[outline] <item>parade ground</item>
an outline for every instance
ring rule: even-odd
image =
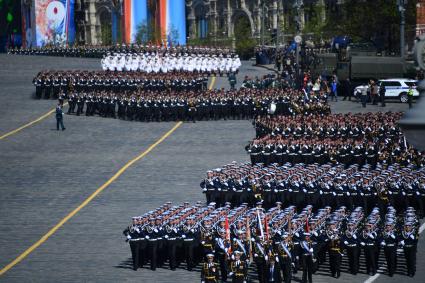
[[[199,185],[207,170],[219,167],[233,161],[244,162],[250,160],[243,147],[256,135],[251,121],[245,120],[210,121],[193,123],[171,122],[132,122],[109,118],[68,115],[64,117],[65,131],[57,131],[54,113],[56,100],[34,99],[35,88],[32,83],[34,76],[43,69],[56,69],[91,70],[101,68],[98,59],[2,55],[0,57],[0,159],[0,282],[200,282],[200,267],[190,272],[182,266],[175,271],[163,268],[152,271],[145,267],[136,271],[132,270],[130,250],[122,232],[130,222],[132,216],[140,215],[169,201],[176,203],[206,201]],[[313,276],[313,282],[425,282],[425,237],[422,232],[418,245],[416,274],[414,278],[406,277],[403,254],[399,254],[399,265],[396,275],[390,278],[382,267],[373,278],[366,274],[365,263],[362,253],[360,273],[355,276],[347,273],[347,260],[343,259],[342,275],[339,279],[331,278],[327,262]],[[408,105],[389,101],[386,108],[369,105],[364,109],[359,102],[343,101],[331,102],[332,112],[408,111]],[[252,66],[252,62],[244,62],[238,75],[239,86],[244,76],[262,76],[270,71]],[[229,88],[227,78],[211,78],[208,85],[213,88]],[[294,282],[301,282],[302,271],[293,276]],[[386,259],[380,256],[381,267]],[[250,278],[255,278],[251,271]]]

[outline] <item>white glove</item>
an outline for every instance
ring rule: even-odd
[[[381,244],[383,246],[387,245],[386,244],[385,241],[382,241]]]
[[[206,241],[201,241],[201,245],[202,243],[204,246],[205,242]]]
[[[344,241],[344,244],[347,245],[348,245],[348,241]]]
[[[292,192],[292,189],[287,190],[290,192]]]
[[[365,243],[363,242],[359,243],[363,246],[365,246]]]
[[[309,251],[311,253],[313,253],[313,248],[310,248]]]
[[[218,191],[221,191],[221,188],[218,188]]]
[[[347,192],[347,196],[350,196],[350,194],[351,193]]]
[[[229,277],[233,276],[233,272],[230,272],[229,275]]]
[[[268,256],[266,254],[265,259],[267,262],[268,260]]]
[[[190,229],[191,232],[194,233],[194,229]]]
[[[185,237],[186,239],[186,235],[182,235],[183,240]]]
[[[363,196],[364,196],[364,193],[361,192],[360,195]]]
[[[165,235],[165,238],[168,239],[170,237],[167,235]]]
[[[302,192],[307,193],[307,190],[305,189],[302,190],[304,191]]]
[[[401,242],[400,240],[400,243],[403,247],[405,244],[404,240],[403,239]]]
[[[158,229],[154,229],[154,232],[158,233]]]
[[[323,191],[321,190],[319,192],[321,196],[323,193]]]
[[[254,253],[254,257],[258,257],[258,254]]]
[[[331,193],[335,196],[336,196],[336,193],[334,192]]]
[[[131,238],[131,236],[129,235],[127,235],[127,239],[130,240]]]
[[[409,236],[411,237],[410,238],[413,240],[415,239],[413,234]]]
[[[150,238],[148,235],[144,237],[147,239],[151,239]]]
[[[208,190],[205,188],[201,191],[206,192]]]

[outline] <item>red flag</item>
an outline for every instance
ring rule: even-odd
[[[267,217],[266,213],[264,219],[264,223],[265,239],[268,240],[269,240],[268,225]]]
[[[308,233],[310,232],[309,229],[308,217],[306,220],[305,232]]]
[[[226,239],[230,241],[230,232],[228,218],[226,214],[225,222],[226,238]]]

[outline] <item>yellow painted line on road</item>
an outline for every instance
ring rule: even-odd
[[[24,129],[33,125],[43,120],[52,114],[55,113],[56,109],[56,108],[51,110],[50,111],[36,119],[20,127],[5,134],[1,136],[0,135],[0,140],[2,140],[10,136],[19,132]],[[69,103],[64,103],[64,106],[68,104]]]
[[[146,150],[136,157],[127,163],[120,169],[107,181],[87,198],[76,208],[52,228],[43,236],[35,243],[2,269],[0,271],[0,276],[19,263],[46,241],[61,227],[69,220],[74,216],[82,209],[86,206],[98,195],[104,190],[113,182],[118,178],[131,166],[138,161],[144,157],[169,136],[178,128],[184,123],[179,121],[173,128],[166,133]]]
[[[210,91],[212,89],[214,85],[216,80],[216,76],[214,76],[214,78],[213,76],[210,84],[208,88]]]

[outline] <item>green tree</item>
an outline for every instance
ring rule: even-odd
[[[236,51],[242,59],[248,59],[254,55],[254,49],[256,45],[256,40],[252,38],[251,26],[248,17],[240,17],[235,24],[234,31],[236,42]]]
[[[386,50],[399,51],[399,34],[400,14],[395,0],[391,1],[385,0],[364,1],[360,0],[346,0],[344,3],[329,10],[326,23],[323,27],[323,31],[328,32],[334,35],[348,35],[352,37],[354,41],[366,41],[371,42],[380,49]],[[406,32],[414,29],[416,17],[416,1],[409,1],[406,7]]]

